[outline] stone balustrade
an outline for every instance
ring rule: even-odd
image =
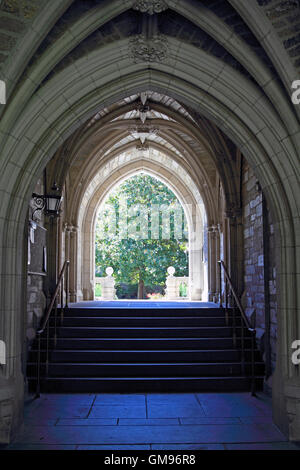
[[[168,275],[166,281],[166,293],[165,298],[168,300],[178,300],[189,299],[189,277],[184,276],[180,277],[176,277],[174,276],[175,272],[175,268],[173,267],[169,267],[168,270]],[[183,285],[186,284],[187,288],[187,296],[183,297],[184,296],[180,296],[180,289],[181,285]]]

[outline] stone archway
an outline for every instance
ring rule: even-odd
[[[181,169],[174,174],[166,165],[162,165],[157,161],[138,158],[112,170],[109,174],[104,170],[105,177],[101,177],[101,172],[92,181],[88,190],[83,197],[78,215],[78,232],[77,271],[78,299],[90,300],[94,299],[94,278],[95,274],[94,259],[94,235],[95,219],[99,208],[112,188],[139,171],[143,171],[160,180],[171,189],[178,198],[185,211],[189,228],[189,260],[190,294],[191,300],[201,300],[203,291],[206,283],[204,279],[205,271],[202,255],[204,228],[206,216],[201,196],[191,178]]]
[[[19,341],[21,328],[20,319],[23,309],[21,298],[16,298],[15,293],[23,288],[24,274],[22,238],[28,201],[37,178],[52,154],[79,125],[78,120],[90,117],[98,105],[115,102],[119,96],[128,96],[133,90],[154,89],[161,90],[180,100],[209,118],[228,134],[243,152],[255,171],[275,216],[275,227],[279,236],[280,295],[278,355],[276,375],[278,387],[274,396],[276,420],[283,430],[288,431],[286,404],[286,393],[293,404],[300,389],[296,382],[300,374],[290,360],[290,345],[299,334],[297,286],[298,272],[296,266],[299,261],[296,254],[296,229],[299,225],[298,208],[295,195],[296,175],[290,170],[298,165],[296,148],[299,138],[298,124],[292,115],[289,125],[285,126],[276,110],[262,97],[259,88],[205,53],[171,39],[170,44],[170,65],[147,67],[143,64],[135,65],[124,59],[127,41],[121,41],[113,46],[104,46],[101,54],[91,54],[88,60],[79,60],[76,71],[70,66],[39,90],[10,130],[3,151],[3,157],[6,161],[5,170],[1,175],[2,187],[5,193],[3,208],[4,223],[1,234],[2,266],[2,285],[4,338],[7,342],[9,360],[2,379],[7,394],[16,404],[15,423],[20,419],[20,404],[23,393],[21,364],[22,346]],[[89,78],[92,73],[95,78],[93,84]],[[116,62],[120,64],[118,70],[113,67]],[[180,48],[181,58],[177,57]],[[120,80],[123,86],[120,92]]]

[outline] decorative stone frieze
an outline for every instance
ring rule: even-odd
[[[141,12],[142,13],[147,13],[150,15],[157,14],[162,12],[169,8],[168,7],[167,3],[163,0],[135,0],[133,4],[133,9]]]
[[[132,37],[129,41],[129,56],[133,59],[134,63],[149,62],[164,62],[168,58],[169,52],[168,42],[165,36],[158,34],[148,38],[145,35],[141,34]]]

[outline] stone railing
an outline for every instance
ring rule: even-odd
[[[113,272],[113,268],[109,267],[106,270],[107,276],[105,277],[96,277],[95,280],[95,284],[100,284],[102,292],[101,299],[106,300],[114,300],[116,292],[115,285],[115,281],[113,277],[112,276]]]
[[[168,271],[168,275],[166,281],[166,293],[165,298],[168,300],[184,300],[184,299],[188,300],[189,298],[189,277],[176,277],[174,276],[175,272],[175,268],[173,267],[169,267],[167,271]],[[181,285],[184,285],[185,283],[187,290],[187,295],[185,296],[180,296],[180,291]]]

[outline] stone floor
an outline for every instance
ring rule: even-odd
[[[157,393],[133,394],[107,394],[46,394],[37,399],[30,397],[25,404],[25,424],[16,441],[5,449],[14,450],[47,450],[51,449],[88,450],[103,449],[108,450],[223,450],[227,449],[300,450],[295,444],[289,443],[272,422],[270,398],[260,393],[257,398],[251,397],[249,393],[203,393],[161,394]]]

